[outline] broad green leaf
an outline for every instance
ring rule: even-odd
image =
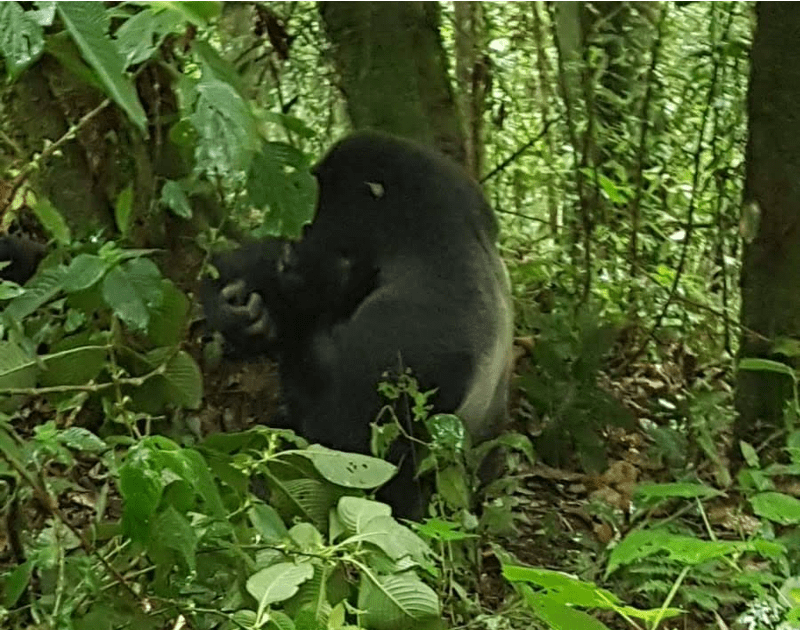
[[[382,550],[391,559],[397,561],[405,557],[410,557],[416,562],[420,564],[426,563],[432,552],[422,539],[408,528],[402,525],[390,516],[380,515],[370,519],[359,521],[355,536],[359,540],[373,544]]]
[[[445,542],[452,541],[457,541],[477,537],[477,534],[464,532],[462,524],[443,520],[436,518],[432,518],[427,520],[423,523],[415,527],[416,531],[422,535],[428,538]]]
[[[120,53],[124,59],[125,68],[138,64],[152,57],[169,34],[182,32],[185,27],[184,21],[180,12],[171,9],[157,11],[147,8],[127,19],[115,33],[115,42]]]
[[[533,612],[553,630],[575,630],[579,628],[583,630],[609,630],[608,626],[583,611],[573,609],[565,603],[546,594],[537,593],[528,587],[519,588],[524,600]]]
[[[79,385],[87,383],[97,377],[105,367],[107,359],[107,351],[101,344],[93,343],[93,338],[91,333],[82,332],[75,335],[66,337],[53,345],[49,354],[38,357],[45,367],[39,378],[40,384],[44,386],[67,385]]]
[[[562,572],[545,569],[503,563],[502,568],[504,577],[512,582],[525,582],[532,584],[549,593],[553,600],[589,608],[599,607],[604,608],[612,608],[622,602],[616,595],[609,591],[598,587],[593,583],[580,580],[576,577]]]
[[[161,471],[147,445],[141,443],[129,451],[124,464],[120,467],[118,483],[119,489],[124,502],[123,526],[127,533],[135,540],[146,542],[146,538],[149,534],[149,523],[155,512],[164,490],[164,483],[161,477]]]
[[[232,86],[213,77],[211,72],[204,70],[202,78],[195,86],[196,97],[194,111],[189,117],[199,136],[195,154],[197,168],[203,171],[224,176],[246,171],[258,146],[259,136],[254,119],[248,105]]]
[[[58,432],[56,438],[62,444],[68,447],[82,452],[91,453],[101,453],[106,451],[109,447],[104,441],[88,430],[81,427],[71,427],[62,431]]]
[[[313,575],[313,566],[309,563],[293,564],[295,563],[282,562],[258,571],[247,580],[246,586],[247,590],[259,603],[259,608],[263,608],[277,602],[285,601],[296,594],[300,585],[307,580],[311,579]]]
[[[46,49],[47,53],[55,57],[62,66],[80,80],[86,84],[94,88],[100,92],[104,92],[104,86],[96,75],[82,57],[79,49],[67,32],[62,31],[49,37],[46,42]]]
[[[161,191],[161,203],[167,207],[177,216],[184,219],[191,219],[192,215],[192,209],[188,198],[179,183],[168,179],[164,184]]]
[[[42,25],[38,24],[31,12],[25,12],[18,3],[12,1],[0,3],[0,50],[5,60],[8,72],[12,79],[16,79],[20,74],[39,58],[44,50],[44,42]]]
[[[161,272],[156,264],[148,258],[142,257],[137,257],[123,263],[122,268],[136,288],[146,305],[150,308],[160,305],[163,299],[163,289]]]
[[[22,594],[27,590],[36,563],[31,560],[29,560],[20,564],[10,572],[3,581],[3,596],[2,603],[5,608],[10,609],[14,608]]]
[[[176,346],[184,339],[188,325],[189,313],[189,301],[185,294],[170,281],[163,278],[162,283],[163,298],[158,305],[150,308],[150,320],[148,326],[148,337],[156,346]]]
[[[451,465],[438,472],[436,477],[437,485],[437,490],[448,505],[456,509],[466,509],[470,508],[471,496],[462,466]]]
[[[395,475],[397,468],[386,461],[361,454],[336,451],[316,444],[296,453],[310,460],[314,466],[324,478],[338,485],[351,488],[368,489],[375,488],[385,483]]]
[[[259,117],[266,122],[275,123],[287,130],[293,132],[301,137],[309,139],[315,137],[317,134],[315,130],[307,125],[302,119],[286,114],[280,112],[264,111],[259,114]]]
[[[124,72],[124,60],[108,36],[108,18],[102,2],[57,2],[57,9],[67,29],[78,46],[83,56],[98,75],[107,92],[117,104],[124,109],[137,127],[144,132],[146,124],[146,115],[140,103],[132,81]]]
[[[19,321],[26,317],[55,296],[61,289],[63,283],[67,276],[67,267],[60,266],[55,268],[46,270],[36,274],[26,285],[24,293],[10,302],[4,311],[5,315]]]
[[[272,235],[277,236],[297,237],[301,234],[303,226],[313,219],[316,201],[316,180],[310,173],[308,160],[304,154],[295,148],[285,143],[269,142],[264,144],[261,151],[254,157],[247,179],[247,190],[250,201],[255,207],[267,211],[264,223],[259,233],[260,236]]]
[[[267,543],[277,543],[285,540],[288,535],[288,531],[281,518],[273,507],[269,505],[261,503],[257,503],[248,510],[248,517],[251,523],[256,530]]]
[[[151,260],[145,258],[135,258],[111,269],[103,279],[102,288],[103,297],[105,301],[118,317],[134,330],[145,330],[149,322],[150,308],[157,307],[163,299],[162,277],[157,267]]]
[[[200,370],[193,358],[184,351],[179,351],[169,361],[161,377],[166,381],[169,401],[184,408],[193,409],[199,408],[202,401],[203,391],[203,382]]]
[[[751,498],[750,502],[753,507],[754,512],[758,515],[783,525],[795,525],[800,523],[800,500],[794,497],[778,492],[764,492]]]
[[[173,506],[169,505],[158,515],[153,524],[153,529],[158,535],[149,541],[152,546],[154,542],[159,546],[170,549],[178,553],[186,564],[190,571],[194,571],[196,567],[196,559],[195,554],[198,541],[194,529],[185,516],[177,511]]]
[[[378,576],[365,572],[361,575],[359,589],[357,607],[364,612],[362,619],[365,626],[375,630],[407,630],[423,620],[440,617],[440,607],[437,594],[413,573],[405,573],[396,575]]]
[[[71,293],[85,290],[99,281],[109,269],[109,264],[99,256],[90,254],[78,254],[71,262],[67,270],[63,283],[63,288],[67,293]]]
[[[57,242],[63,245],[68,245],[71,241],[71,232],[63,216],[50,202],[46,197],[37,197],[36,201],[31,205],[34,213],[46,231],[54,237]]]
[[[391,509],[388,505],[375,501],[358,497],[344,496],[338,501],[337,512],[342,522],[349,531],[354,532],[359,532],[371,519],[381,516],[391,516]]]
[[[11,388],[15,389],[33,387],[36,382],[36,375],[38,371],[37,364],[21,346],[11,341],[0,341],[0,389]]]

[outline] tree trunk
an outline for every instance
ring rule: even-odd
[[[461,114],[464,120],[465,138],[465,164],[468,171],[477,180],[483,171],[484,145],[483,138],[483,118],[491,80],[490,58],[483,54],[485,25],[481,2],[465,1],[455,3],[455,23],[456,73]]]
[[[757,26],[751,56],[751,75],[748,98],[749,119],[743,220],[754,219],[758,221],[751,233],[745,235],[741,281],[742,295],[741,321],[743,328],[740,357],[763,357],[786,361],[784,356],[776,354],[774,344],[782,338],[800,338],[800,41],[797,36],[800,26],[800,4],[767,2],[756,4]],[[765,436],[782,426],[784,404],[791,393],[791,381],[786,375],[741,370],[738,375],[736,403],[739,414],[735,428],[735,436],[759,445]]]
[[[46,57],[21,75],[19,80],[4,93],[6,112],[3,123],[5,131],[21,150],[23,159],[42,151],[44,147],[62,137],[72,123],[101,103],[103,96],[97,91],[77,81],[51,58]],[[101,142],[109,126],[107,122],[115,117],[114,108],[108,107],[75,140],[65,143],[59,152],[46,162],[32,180],[33,187],[47,198],[67,219],[74,233],[81,238],[100,229],[113,230],[111,203],[103,186],[103,181],[95,176],[95,167],[102,163],[108,164],[112,161],[99,160],[93,165],[81,145],[97,140]]]
[[[435,146],[461,163],[465,161],[464,144],[447,72],[447,63],[439,32],[440,15],[437,3],[377,2],[319,2],[319,9],[333,47],[333,58],[341,79],[341,86],[346,98],[349,116],[355,129],[373,128],[414,139],[430,146]]]

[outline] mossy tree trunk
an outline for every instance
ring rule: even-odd
[[[439,31],[440,15],[438,4],[431,2],[324,2],[319,4],[319,9],[332,45],[333,59],[338,71],[351,122],[356,129],[372,128],[407,137],[438,148],[463,164],[465,160],[464,141],[447,72],[447,62]]]
[[[786,338],[800,339],[800,38],[800,5],[795,3],[757,3],[757,27],[751,55],[751,73],[748,100],[750,126],[747,149],[743,225],[753,225],[746,233],[741,281],[742,295],[741,321],[743,328],[740,356],[768,358],[793,363],[797,368],[797,357],[791,360],[776,352],[775,343]],[[739,414],[735,435],[759,446],[765,437],[782,426],[784,403],[791,394],[791,380],[786,376],[770,372],[740,370],[737,381],[737,406]]]

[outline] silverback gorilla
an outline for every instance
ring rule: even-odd
[[[220,332],[239,355],[269,353],[278,360],[290,427],[307,439],[340,450],[369,453],[370,427],[382,405],[376,386],[386,372],[408,367],[424,389],[439,388],[432,401],[436,412],[456,412],[476,442],[496,436],[506,420],[513,331],[511,297],[506,271],[496,248],[497,224],[493,213],[476,184],[452,161],[419,145],[377,132],[360,132],[338,143],[315,169],[320,193],[315,217],[297,244],[268,238],[216,258],[220,277],[203,288],[203,301],[209,323]],[[419,517],[422,504],[409,457],[382,495],[399,516]]]

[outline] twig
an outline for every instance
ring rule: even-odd
[[[480,178],[479,182],[482,184],[502,171],[512,163],[526,151],[545,136],[549,128],[556,120],[550,119],[552,120],[545,121],[539,134],[524,144],[507,158],[494,168],[487,174]]]
[[[2,206],[0,213],[0,219],[13,201],[18,191],[33,172],[39,169],[41,164],[47,160],[67,142],[75,138],[78,132],[83,128],[112,102],[110,98],[106,98],[99,105],[79,119],[77,123],[71,126],[64,135],[51,144],[46,146],[41,152],[25,165],[11,183],[10,190],[5,199],[2,200]]]

